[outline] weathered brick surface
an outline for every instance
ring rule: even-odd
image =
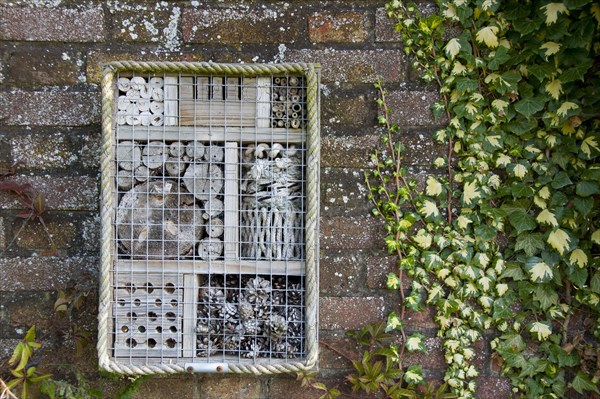
[[[376,10],[375,29],[375,40],[378,42],[401,42],[401,34],[395,31],[394,26],[394,21],[388,17],[386,9],[382,7]]]
[[[333,49],[319,50],[302,49],[304,50],[291,50],[286,56],[286,61],[295,62],[314,62],[322,64],[322,81],[326,83],[333,82],[344,83],[348,82],[357,83],[375,83],[380,79],[391,82],[403,80],[405,74],[404,57],[402,52],[397,50],[337,50]]]
[[[195,377],[191,375],[184,375],[186,376],[172,377],[162,377],[156,378],[146,381],[141,384],[140,389],[134,396],[135,399],[158,398],[195,398],[198,390],[198,385]],[[206,398],[210,398],[210,396],[206,396]]]
[[[323,216],[338,216],[361,215],[368,214],[370,210],[370,206],[366,198],[367,189],[364,182],[364,170],[352,169],[324,168],[321,172],[321,208]]]
[[[180,7],[162,7],[160,3],[146,3],[148,4],[127,5],[122,8],[117,8],[111,9],[110,18],[113,29],[111,33],[112,39],[121,42],[136,42],[159,43],[164,44],[168,39],[166,36],[172,28],[174,33],[173,40],[177,40],[176,34],[179,23]]]
[[[376,118],[376,107],[372,100],[372,93],[356,95],[354,92],[348,93],[339,93],[334,89],[331,93],[322,97],[322,120],[327,122],[328,129],[338,129],[346,131],[348,126],[352,126],[355,128],[360,126],[364,129],[357,129],[353,131],[357,134],[361,134],[362,130],[371,129]]]
[[[396,259],[392,256],[385,257],[383,253],[380,253],[372,255],[366,257],[364,264],[367,270],[367,277],[366,281],[367,287],[374,289],[387,289],[387,275],[393,272],[398,274],[398,268],[396,265]],[[405,272],[403,280],[403,286],[406,288],[410,286],[410,281]]]
[[[69,129],[61,129],[61,130],[46,134],[29,134],[25,133],[16,135],[10,139],[9,145],[13,162],[18,162],[20,168],[43,170],[58,170],[81,166],[90,169],[98,169],[100,165],[99,157],[100,151],[100,135],[98,130],[86,131],[69,131]]]
[[[366,249],[383,248],[382,240],[385,232],[379,221],[368,216],[354,216],[350,217],[338,216],[332,217],[322,218],[320,226],[321,230],[321,239],[320,243],[322,249]]]
[[[80,71],[80,64],[83,64],[79,53],[71,50],[62,51],[59,49],[19,49],[10,52],[6,64],[4,71],[5,77],[5,84],[12,86],[25,87],[43,85],[73,85],[79,82]]]
[[[43,176],[18,176],[10,178],[21,184],[27,183],[32,185],[39,193],[43,194],[47,208],[53,210],[73,210],[98,211],[99,191],[96,178],[85,176],[57,177]],[[23,209],[23,205],[19,202],[16,196],[10,193],[0,192],[0,208],[20,210]]]
[[[504,399],[512,397],[512,391],[510,382],[507,378],[495,377],[486,377],[485,376],[477,378],[478,388],[476,394],[478,398],[491,398]]]
[[[325,167],[363,169],[370,166],[370,156],[378,147],[380,140],[379,135],[353,136],[334,136],[328,135],[321,138],[321,165]]]
[[[183,38],[186,43],[218,43],[236,46],[242,44],[293,43],[300,39],[306,30],[302,17],[292,16],[290,11],[284,9],[282,2],[273,6],[251,8],[244,6],[222,9],[205,9],[187,8],[183,10],[182,21]]]
[[[39,291],[0,291],[3,306],[0,310],[0,337],[7,338],[22,338],[29,328],[34,324],[39,329],[43,329],[50,324],[53,313],[53,305],[55,297],[51,292]]]
[[[394,122],[403,127],[421,126],[442,125],[443,121],[436,121],[430,109],[430,105],[439,99],[438,94],[434,92],[414,91],[392,91],[387,96],[388,107],[392,111],[390,119]]]
[[[61,126],[78,126],[87,125],[99,122],[99,93],[52,91],[27,92],[23,91],[0,92],[0,106],[6,107],[6,117],[1,121],[5,125]]]
[[[327,330],[352,329],[357,329],[368,323],[381,321],[385,316],[386,303],[382,297],[363,297],[359,298],[343,297],[322,297],[319,304],[320,308],[319,314],[320,328]]]
[[[83,10],[68,9],[35,8],[21,7],[0,7],[0,40],[48,41],[59,42],[98,42],[104,40],[104,15],[101,8],[97,7]]]
[[[235,397],[253,399],[263,399],[265,396],[263,385],[266,385],[266,379],[253,376],[237,375],[226,375],[216,376],[206,375],[199,379],[198,384],[198,396],[203,399],[212,399],[233,398]]]
[[[308,17],[308,37],[310,41],[315,43],[330,42],[345,42],[356,43],[365,42],[369,36],[370,25],[369,15],[364,12],[338,12],[337,13],[323,12],[314,13]]]
[[[0,291],[46,291],[62,289],[66,287],[70,280],[78,280],[82,283],[97,277],[97,270],[99,261],[98,257],[18,257],[16,258],[0,258]]]
[[[368,257],[363,251],[357,250],[352,251],[346,250],[325,250],[321,252],[320,261],[320,289],[321,295],[352,296],[360,295],[365,289],[365,262]]]

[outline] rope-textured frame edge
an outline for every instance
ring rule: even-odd
[[[307,203],[306,223],[305,316],[307,355],[304,361],[288,363],[275,363],[257,362],[253,364],[228,363],[228,371],[237,373],[270,374],[312,370],[317,367],[318,355],[318,317],[319,289],[318,284],[319,252],[319,234],[320,124],[320,65],[309,63],[257,64],[232,64],[181,62],[156,62],[114,61],[103,65],[103,71],[101,88],[102,102],[101,190],[101,258],[99,285],[98,341],[97,346],[100,369],[120,374],[137,375],[179,373],[187,371],[183,364],[147,364],[137,365],[120,363],[112,359],[110,352],[111,325],[110,321],[112,317],[111,306],[113,292],[111,281],[113,260],[111,254],[111,248],[113,235],[114,205],[114,145],[113,125],[115,76],[122,71],[142,73],[155,72],[167,73],[224,74],[247,76],[257,76],[269,74],[300,73],[307,79],[307,177],[306,197]]]

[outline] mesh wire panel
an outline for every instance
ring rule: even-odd
[[[305,314],[305,276],[306,162],[307,93],[305,77],[289,74],[262,76],[236,76],[153,73],[139,74],[122,72],[116,75],[112,180],[114,184],[114,217],[111,256],[113,260],[112,285],[111,354],[117,362],[135,364],[206,362],[285,362],[306,357]]]

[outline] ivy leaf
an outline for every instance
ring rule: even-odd
[[[582,143],[581,146],[581,151],[586,155],[588,159],[591,157],[592,153],[593,150],[600,151],[600,149],[596,140],[596,137],[592,136],[588,136],[590,137],[585,138]]]
[[[547,242],[562,255],[565,250],[569,248],[571,241],[569,234],[563,230],[559,228],[557,228],[550,233],[548,237]]]
[[[461,48],[461,44],[457,38],[452,38],[454,39],[449,40],[444,49],[446,53],[450,59],[454,59],[459,53]]]
[[[592,382],[587,375],[583,371],[579,371],[576,375],[571,384],[572,386],[578,393],[583,394],[584,391],[592,391],[600,394],[597,385]]]
[[[589,197],[595,194],[596,194],[600,193],[600,187],[598,183],[594,182],[585,181],[581,181],[577,183],[576,190],[576,194],[582,197]]]
[[[558,53],[562,44],[551,41],[548,41],[541,45],[540,50],[545,50],[544,53],[545,57]]]
[[[568,270],[568,271],[567,275],[569,279],[574,285],[575,287],[579,288],[583,288],[585,285],[587,281],[588,275],[587,268],[574,268],[576,269]]]
[[[540,252],[545,246],[542,234],[538,233],[523,233],[518,235],[516,239],[515,250],[517,251],[521,250],[525,252],[526,255],[530,257]]]
[[[564,13],[568,15],[569,13],[568,9],[566,8],[565,4],[561,3],[550,3],[540,8],[543,9],[546,16],[546,20],[545,21],[546,25],[550,25],[556,23],[558,19],[558,14]]]
[[[415,384],[419,384],[423,382],[424,380],[422,369],[422,365],[413,365],[409,367],[408,368],[404,375],[404,380],[409,384],[413,383]]]
[[[582,216],[587,217],[591,211],[594,207],[594,201],[593,197],[588,197],[584,198],[580,197],[575,197],[573,200],[573,204],[576,210],[582,214]]]
[[[514,183],[511,189],[511,192],[514,198],[527,198],[531,197],[534,193],[534,192],[533,188],[526,184],[518,182],[520,183]]]
[[[466,206],[470,206],[474,200],[480,197],[480,192],[475,181],[471,181],[473,182],[469,182],[465,183],[463,190],[463,202]]]
[[[555,176],[551,184],[552,187],[557,190],[572,184],[572,182],[567,173],[563,171],[559,171]]]
[[[508,218],[511,225],[517,230],[517,234],[521,234],[522,232],[535,229],[538,226],[534,218],[526,212],[526,210],[522,208],[513,208],[503,207],[507,212]]]
[[[578,63],[572,67],[568,69],[560,75],[560,78],[563,83],[566,83],[574,81],[583,81],[586,72],[590,69],[593,64],[593,60],[590,59],[583,62]]]
[[[386,327],[384,332],[389,332],[393,330],[402,328],[403,324],[402,321],[395,312],[393,312],[389,314]]]
[[[540,111],[544,108],[544,101],[538,98],[534,97],[529,97],[521,100],[515,103],[515,110],[524,116],[528,118]]]
[[[498,39],[496,35],[499,30],[499,28],[495,26],[489,26],[480,29],[476,35],[476,41],[480,43],[485,43],[489,48],[494,48],[498,47]]]
[[[598,230],[596,230],[592,233],[591,238],[592,241],[597,244],[600,244],[600,229]]]
[[[558,79],[553,79],[553,80],[546,84],[545,87],[545,91],[553,98],[557,100],[558,100],[559,96],[563,93],[562,84],[560,80]]]
[[[409,352],[424,351],[425,351],[425,346],[424,348],[423,340],[424,336],[418,333],[415,333],[406,339],[406,348]]]
[[[545,262],[541,259],[537,257],[532,257],[526,262],[525,266],[530,274],[530,280],[535,283],[540,283],[548,281],[552,279],[554,275],[551,267]]]
[[[572,116],[567,114],[571,110],[576,110],[580,107],[578,105],[572,102],[567,101],[562,104],[561,105],[558,109],[557,111],[557,115],[564,118],[565,117],[570,116]]]
[[[429,176],[427,179],[426,193],[430,196],[437,196],[441,194],[442,192],[442,184],[436,179],[432,176]]]
[[[552,333],[552,329],[550,323],[546,322],[533,322],[529,327],[529,331],[533,336],[537,335],[537,339],[541,341],[543,341],[547,339]]]
[[[594,293],[599,294],[600,294],[600,270],[599,270],[594,273],[594,274],[591,279],[590,284],[590,288]]]
[[[493,57],[488,64],[488,68],[491,70],[497,70],[503,64],[508,61],[512,58],[508,53],[508,49],[502,46],[498,47],[493,56]]]
[[[533,293],[533,299],[539,302],[540,307],[544,310],[548,309],[552,306],[557,304],[559,298],[557,293],[555,289],[547,284],[540,284],[535,287]]]
[[[538,215],[536,219],[537,222],[543,224],[550,225],[556,227],[558,226],[558,222],[554,214],[547,209],[543,209]]]

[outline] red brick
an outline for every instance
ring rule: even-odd
[[[47,229],[47,233],[39,221],[29,221],[23,226],[24,221],[14,223],[12,230],[12,236],[16,238],[14,245],[20,248],[36,251],[43,251],[48,249],[51,244],[48,235],[49,234],[59,251],[65,250],[69,248],[73,245],[76,238],[76,226],[71,222],[63,220],[50,220],[46,215],[45,220]]]
[[[357,43],[364,42],[368,39],[370,27],[369,17],[365,12],[338,12],[336,13],[322,12],[315,13],[308,18],[308,36],[310,41],[314,43],[333,42],[346,42]]]
[[[104,40],[104,18],[102,9],[98,7],[85,10],[17,7],[0,7],[0,39],[8,40],[42,41],[65,42],[99,42]]]
[[[482,399],[503,399],[512,397],[512,389],[511,384],[508,378],[490,377],[477,377],[477,383],[478,387],[477,390],[476,397]]]
[[[379,135],[353,136],[336,136],[329,135],[321,137],[321,163],[322,167],[333,167],[338,168],[342,167],[351,168],[367,168],[370,164],[370,157],[373,152],[380,147],[380,140]]]
[[[55,91],[33,92],[13,91],[0,93],[0,108],[5,107],[6,117],[3,121],[5,125],[61,126],[81,126],[99,122],[100,110],[98,93],[69,92]]]
[[[286,376],[277,376],[271,378],[269,386],[269,399],[315,399],[321,397],[324,393],[324,391],[308,387],[302,387],[300,382]],[[324,384],[330,388],[334,387],[340,390],[344,394],[348,394],[339,397],[358,397],[355,395],[351,395],[349,385],[345,382],[345,378],[341,377],[336,379],[318,374],[316,377],[315,382],[319,382]]]
[[[320,291],[322,296],[333,295],[347,295],[358,292],[364,288],[365,281],[364,276],[365,271],[364,264],[366,255],[360,251],[355,251],[341,250],[335,251],[325,250],[321,252],[320,261]]]
[[[320,328],[327,330],[354,329],[358,329],[368,323],[374,322],[378,322],[384,319],[385,303],[384,299],[380,297],[367,297],[361,298],[339,297],[326,297],[320,299],[320,310],[319,314],[320,322]]]
[[[366,194],[367,190],[364,184],[364,173],[362,170],[342,168],[322,168],[321,173],[321,202],[322,216],[326,217],[335,216],[343,216],[362,215],[369,214],[371,206],[367,199]]]
[[[416,365],[420,364],[421,365],[430,372],[434,370],[438,371],[447,369],[443,351],[441,338],[430,337],[426,337],[423,342],[427,352],[405,352],[403,363],[404,366]]]
[[[383,289],[387,288],[387,275],[393,272],[398,274],[398,268],[396,265],[396,256],[384,256],[386,252],[382,251],[380,256],[368,256],[364,263],[367,269],[367,287],[374,289]],[[410,280],[404,272],[403,285],[406,288],[410,286]]]
[[[79,58],[79,54],[69,50],[63,52],[55,50],[19,49],[10,52],[6,62],[5,71],[6,78],[5,84],[22,87],[42,85],[73,85],[79,82],[79,67],[78,63],[83,63]]]
[[[355,340],[347,338],[342,338],[338,339],[320,339],[319,352],[319,369],[343,369],[347,370],[352,369],[352,362],[348,358],[355,360],[362,356],[361,351]]]
[[[339,125],[346,126],[351,126],[355,132],[358,126],[373,127],[376,120],[376,108],[372,93],[355,95],[353,94],[337,93],[334,89],[330,94],[322,97],[321,105],[322,109],[322,120],[326,125],[331,127]]]
[[[386,96],[387,104],[391,112],[390,118],[392,122],[396,123],[402,128],[414,126],[434,126],[444,124],[443,120],[435,120],[430,107],[433,103],[439,100],[439,96],[436,92],[420,91],[392,91]]]
[[[16,258],[0,258],[0,291],[14,291],[31,290],[48,291],[62,289],[67,286],[68,280],[77,280],[94,279],[97,272],[98,262],[98,258],[94,257],[36,257],[22,258],[18,257]]]
[[[321,237],[321,249],[367,249],[382,248],[385,235],[385,231],[380,222],[369,216],[359,216],[345,217],[337,216],[339,217],[322,218],[320,223]]]
[[[235,7],[224,9],[194,9],[188,8],[184,9],[182,17],[183,40],[188,43],[216,43],[223,45],[257,44],[276,43],[293,43],[305,35],[306,28],[302,23],[304,18],[278,7],[268,7],[262,8]]]
[[[139,399],[164,398],[194,398],[198,389],[197,386],[195,377],[192,375],[187,375],[163,377],[156,377],[142,382],[139,390],[132,398]]]
[[[211,376],[207,375],[202,377],[197,384],[199,396],[203,399],[235,399],[239,398],[256,399],[261,399],[266,396],[263,392],[263,384],[264,380],[255,376],[226,375],[218,376]]]
[[[337,50],[333,49],[319,50],[293,50],[286,54],[285,61],[296,62],[313,62],[322,64],[322,81],[344,83],[348,82],[361,83],[374,83],[381,79],[388,82],[405,80],[404,54],[398,50]]]
[[[143,54],[139,52],[103,51],[91,51],[88,55],[86,69],[87,81],[90,83],[100,84],[102,79],[102,64],[114,61],[128,60],[145,61],[185,61],[192,62],[207,61],[204,54],[198,51],[190,52],[146,52]]]
[[[82,210],[97,211],[99,194],[97,182],[96,178],[92,178],[87,176],[55,177],[47,176],[42,177],[38,176],[18,176],[10,179],[22,184],[27,183],[32,185],[36,190],[44,195],[47,209],[52,210]],[[0,208],[8,209],[20,210],[24,208],[15,195],[1,191],[0,196]]]
[[[438,327],[434,320],[435,312],[433,308],[429,306],[425,306],[422,311],[418,312],[407,310],[405,319],[405,323],[406,327],[411,328],[416,330],[421,329],[433,329]]]

